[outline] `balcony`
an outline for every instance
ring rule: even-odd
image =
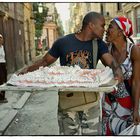
[[[53,22],[53,15],[47,15],[46,20],[48,22]]]

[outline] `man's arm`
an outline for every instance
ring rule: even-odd
[[[123,81],[124,77],[123,79],[123,74],[121,68],[116,62],[112,56],[111,54],[107,53],[106,53],[102,55],[101,59],[102,63],[106,66],[108,66],[112,69],[115,79],[119,81],[119,82]]]
[[[42,67],[48,66],[55,62],[55,61],[58,59],[52,56],[48,53],[44,56],[44,57],[36,62],[32,65],[22,70],[19,74],[24,74],[28,72],[31,72],[35,70],[39,69],[39,67],[44,66]]]

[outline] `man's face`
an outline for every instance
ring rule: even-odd
[[[93,33],[97,38],[101,38],[102,39],[104,34],[105,28],[104,29],[105,24],[105,20],[104,17],[100,17],[102,18],[97,19],[94,24]]]

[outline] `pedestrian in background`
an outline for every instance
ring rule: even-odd
[[[139,47],[136,46],[131,38],[131,36],[133,33],[132,27],[132,23],[128,18],[124,17],[116,17],[110,22],[106,35],[106,41],[110,43],[109,49],[116,62],[120,65],[124,76],[124,81],[119,83],[117,92],[107,93],[103,98],[102,106],[103,106],[102,118],[103,122],[102,120],[103,135],[117,135],[126,128],[133,123],[137,125],[140,121],[139,112],[139,108],[140,86],[140,73],[139,75],[140,67],[140,51]]]
[[[105,20],[103,16],[101,14],[94,12],[90,12],[85,15],[85,16],[82,23],[82,28],[80,32],[69,34],[55,41],[52,47],[44,57],[31,66],[30,66],[22,71],[21,73],[24,73],[33,71],[37,69],[41,66],[47,66],[51,64],[57,60],[59,57],[61,66],[71,66],[78,65],[82,68],[85,69],[91,69],[96,68],[93,63],[93,46],[92,41],[93,39],[97,39],[98,49],[97,60],[101,60],[105,65],[110,66],[113,70],[116,77],[116,75],[122,78],[121,72],[117,66],[111,55],[108,53],[108,49],[106,45],[102,40],[104,33]],[[67,135],[93,135],[97,134],[94,129],[94,118],[95,112],[100,109],[98,108],[94,109],[96,108],[90,106],[87,110],[71,111],[73,109],[65,111],[61,109],[61,106],[59,109],[59,122],[61,122],[60,129],[60,134]]]
[[[0,33],[0,85],[1,85],[5,83],[6,83],[7,79],[7,75],[6,64],[5,53],[3,43],[4,39],[3,41],[3,37]],[[8,102],[6,98],[5,97],[5,91],[0,91],[0,103],[7,103]]]

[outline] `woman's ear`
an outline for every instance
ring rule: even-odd
[[[123,36],[123,31],[121,30],[120,29],[118,35],[121,36]]]

